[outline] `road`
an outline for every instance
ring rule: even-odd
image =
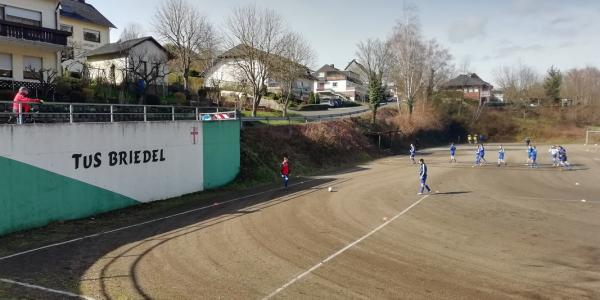
[[[294,113],[303,116],[324,116],[337,114],[348,113],[356,113],[369,111],[369,108],[365,106],[358,106],[356,107],[333,108],[331,108],[326,111],[294,111]]]
[[[33,298],[62,298],[66,292],[99,299],[600,299],[600,293],[600,147],[569,146],[570,158],[575,165],[572,171],[561,171],[548,165],[544,155],[539,155],[543,165],[536,170],[524,166],[525,147],[507,146],[508,166],[499,168],[492,164],[477,169],[471,166],[474,150],[460,145],[457,165],[449,165],[447,149],[431,149],[418,154],[429,163],[431,188],[440,192],[426,197],[417,195],[417,167],[402,156],[386,158],[341,172],[299,182],[288,191],[269,189],[245,197],[216,199],[214,206],[131,228],[0,260],[0,278],[57,290],[45,291],[8,282],[0,283],[5,294]],[[495,151],[490,145],[487,152],[490,162]]]

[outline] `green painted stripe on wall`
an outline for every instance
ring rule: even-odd
[[[203,159],[204,189],[210,189],[223,186],[235,180],[240,170],[240,125],[239,121],[213,121],[202,123],[203,133],[203,147],[204,155]]]
[[[16,231],[43,226],[52,222],[78,219],[138,204],[135,200],[98,187],[63,176],[23,163],[0,156],[0,235]]]

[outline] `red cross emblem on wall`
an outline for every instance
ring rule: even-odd
[[[198,134],[199,134],[198,129],[197,127],[193,127],[191,132],[190,135],[192,135],[193,144],[197,144],[197,140]]]

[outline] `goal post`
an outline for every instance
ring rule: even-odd
[[[589,128],[586,130],[585,141],[585,145],[596,144],[600,144],[600,127],[597,127],[593,128]]]

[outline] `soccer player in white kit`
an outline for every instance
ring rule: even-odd
[[[551,156],[553,163],[553,167],[558,167],[559,165],[559,150],[557,146],[555,145],[554,145],[550,148],[549,152]]]
[[[416,164],[415,158],[416,154],[416,148],[414,144],[410,144],[409,155],[410,153],[410,159],[412,160],[413,164]]]

